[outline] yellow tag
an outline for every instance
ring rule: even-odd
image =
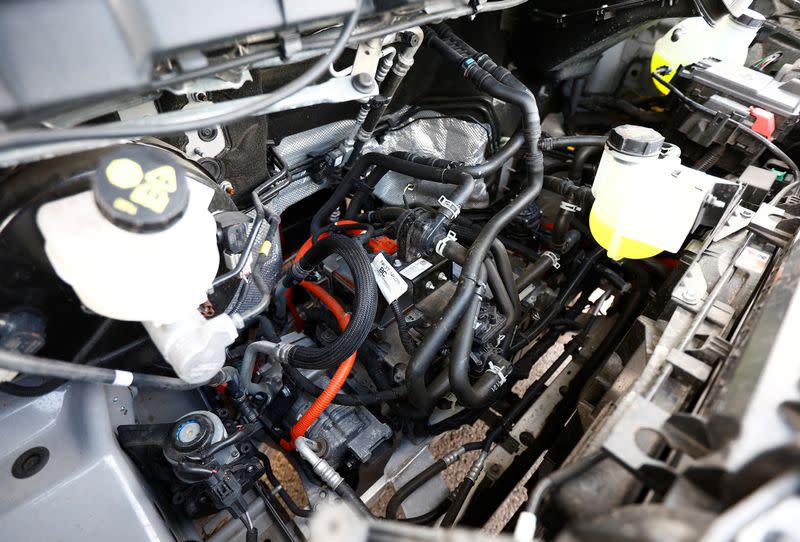
[[[114,208],[122,212],[132,215],[137,215],[138,208],[133,203],[123,198],[119,197],[114,200],[113,205]]]
[[[130,196],[130,200],[159,214],[163,213],[170,200],[169,194],[176,191],[177,187],[177,178],[175,169],[171,166],[160,166],[144,174],[144,182],[135,187]]]
[[[144,173],[140,165],[136,162],[127,158],[119,158],[111,161],[106,168],[105,173],[109,183],[119,188],[124,189],[132,188],[140,183],[144,177]]]

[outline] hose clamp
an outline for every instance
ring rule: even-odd
[[[581,207],[576,204],[565,201],[561,201],[560,208],[566,211],[574,213],[580,212],[582,210]]]
[[[503,386],[507,380],[508,376],[505,371],[505,368],[501,365],[497,365],[490,361],[489,360],[486,372],[494,373],[497,377],[499,387]]]
[[[552,262],[552,267],[557,270],[561,267],[560,263],[559,262],[560,259],[558,255],[551,251],[546,251],[542,253],[542,256],[549,258]]]
[[[461,209],[459,205],[453,202],[443,195],[441,195],[438,200],[438,202],[441,207],[441,211],[448,219],[452,220],[456,218],[460,213]]]
[[[435,250],[436,253],[444,258],[444,249],[447,243],[451,242],[455,242],[457,239],[455,232],[451,230],[448,230],[447,235],[441,239],[436,243]]]

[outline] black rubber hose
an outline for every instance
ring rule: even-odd
[[[458,516],[462,509],[474,485],[475,481],[470,478],[465,478],[458,487],[454,498],[439,527],[446,528],[452,527],[458,518]]]
[[[538,147],[541,131],[537,104],[532,94],[509,87],[497,81],[487,72],[459,54],[435,35],[429,34],[429,44],[447,59],[456,63],[463,69],[462,75],[482,90],[495,97],[519,107],[523,114],[523,132],[526,150],[525,163],[528,185],[517,197],[490,220],[470,247],[468,258],[463,267],[457,289],[433,330],[428,333],[407,367],[406,378],[409,388],[409,400],[422,411],[427,412],[432,408],[434,400],[428,392],[425,380],[427,372],[433,360],[469,305],[476,290],[478,274],[493,241],[507,224],[541,193],[543,178],[543,157]]]
[[[397,521],[405,522],[420,525],[425,525],[431,523],[437,518],[444,514],[451,504],[450,499],[445,499],[430,511],[415,517],[399,519]]]
[[[575,199],[575,203],[583,209],[590,208],[594,200],[590,187],[586,186],[578,186],[567,179],[553,176],[544,176],[544,188],[559,195],[564,196],[572,194]]]
[[[418,474],[398,489],[389,501],[386,510],[386,518],[391,519],[397,519],[400,507],[407,498],[430,480],[445,470],[448,465],[444,460],[439,459]]]
[[[577,185],[582,185],[583,170],[586,163],[591,157],[602,152],[602,147],[592,146],[585,146],[577,149],[574,154],[568,177]]]
[[[372,517],[373,515],[367,506],[355,491],[353,490],[351,486],[344,481],[342,481],[335,489],[336,493],[344,500],[352,505],[356,510],[366,517]]]
[[[408,326],[401,308],[398,301],[395,300],[390,303],[390,307],[395,317],[399,338],[404,350],[409,354],[414,354],[415,346],[409,332]]]
[[[552,257],[543,255],[538,258],[534,263],[527,267],[517,279],[515,285],[518,292],[521,292],[531,284],[543,278],[548,271],[553,267],[554,261]]]
[[[605,457],[605,453],[602,449],[579,459],[568,465],[550,473],[549,475],[539,481],[530,495],[526,506],[526,510],[535,515],[547,495],[554,489],[560,487],[570,480],[586,472]]]
[[[570,229],[575,212],[573,209],[575,204],[575,198],[574,193],[568,193],[563,199],[554,223],[550,240],[550,246],[553,251],[562,256],[570,247],[567,242],[567,235]]]
[[[474,338],[474,326],[482,300],[480,295],[473,295],[462,317],[454,337],[449,363],[449,379],[452,390],[460,403],[469,408],[478,408],[487,406],[495,400],[502,387],[498,382],[498,374],[487,371],[483,373],[476,383],[471,383],[469,375],[470,355]],[[478,277],[479,284],[484,281],[486,272],[484,270]]]
[[[19,397],[37,397],[50,392],[58,388],[65,380],[55,379],[51,379],[46,382],[35,386],[31,386],[23,385],[12,382],[6,382],[0,383],[0,392]],[[144,336],[119,347],[111,351],[88,360],[85,364],[89,366],[101,366],[139,348],[144,345],[150,343],[150,336]]]
[[[32,375],[103,384],[172,390],[189,390],[198,388],[204,384],[190,384],[180,379],[175,378],[81,365],[63,361],[21,354],[0,348],[0,368]]]
[[[496,238],[492,241],[491,251],[506,292],[511,300],[514,309],[513,316],[513,324],[515,325],[521,314],[522,309],[520,301],[515,285],[515,279],[508,253],[503,242]]]
[[[315,214],[311,224],[311,236],[316,239],[321,231],[324,223],[354,189],[359,180],[370,167],[374,166],[382,171],[393,171],[416,178],[459,185],[458,190],[449,198],[456,204],[463,205],[472,193],[475,181],[469,174],[455,169],[443,169],[414,163],[394,155],[387,155],[380,153],[369,153],[359,158],[348,172],[332,195]],[[360,209],[354,208],[352,212],[348,212],[346,216],[359,214]]]
[[[49,379],[37,385],[33,386],[29,386],[8,382],[0,383],[0,392],[22,397],[37,397],[51,392],[66,382],[66,379]],[[104,319],[98,327],[70,361],[73,363],[83,363],[102,338],[105,336],[113,323],[112,319]]]
[[[539,319],[533,329],[527,331],[519,334],[522,338],[511,348],[512,352],[536,339],[539,335],[561,311],[574,293],[575,290],[582,282],[591,269],[603,255],[606,251],[602,247],[598,247],[590,253],[577,271],[570,279],[569,283],[563,286],[556,301],[552,304],[547,313]]]
[[[310,517],[312,510],[301,508],[290,496],[274,473],[269,457],[258,449],[255,442],[250,444],[253,446],[254,453],[261,461],[265,469],[265,473],[273,488],[278,494],[289,509],[294,515],[305,518]]]
[[[486,259],[484,263],[488,285],[501,311],[508,320],[501,331],[505,333],[515,325],[517,320],[517,314],[516,307],[511,299],[513,295],[518,301],[519,297],[514,289],[513,276],[512,274],[512,287],[511,291],[495,264],[490,259]],[[459,265],[463,266],[468,254],[468,249],[456,242],[451,242],[446,245],[444,256]]]
[[[338,254],[347,265],[353,278],[354,286],[353,310],[350,322],[345,330],[331,343],[323,347],[294,346],[288,351],[287,361],[297,367],[311,369],[326,369],[336,366],[357,351],[368,335],[376,316],[378,296],[376,283],[368,257],[363,247],[356,241],[350,237],[338,235],[329,235],[311,246],[299,261],[294,263],[283,284],[288,288],[305,279],[324,259],[332,254]]]
[[[499,171],[502,166],[516,155],[523,146],[525,141],[523,134],[519,132],[513,135],[498,151],[484,162],[479,164],[473,165],[460,166],[461,170],[477,179],[487,177]]]
[[[333,399],[331,403],[339,405],[350,406],[367,406],[400,399],[405,395],[405,387],[398,387],[367,394],[362,394],[352,395],[339,392]],[[284,370],[293,383],[304,392],[314,397],[316,397],[323,393],[323,389],[315,384],[306,377],[297,369],[289,365],[285,365]]]
[[[428,467],[416,475],[402,486],[396,489],[395,495],[388,502],[386,510],[386,517],[390,519],[396,519],[401,505],[406,499],[434,477],[445,470],[452,463],[443,458],[436,461]],[[463,453],[481,449],[483,443],[479,442],[472,442],[462,445]]]
[[[569,147],[585,147],[587,146],[600,147],[604,146],[607,140],[607,136],[585,135],[576,135],[574,136],[567,136],[551,138],[545,138],[540,141],[540,148],[543,150],[550,150],[561,149]]]

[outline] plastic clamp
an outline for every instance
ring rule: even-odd
[[[438,200],[438,202],[442,209],[443,214],[449,219],[452,220],[456,218],[460,213],[460,206],[453,202],[443,195],[441,195]]]
[[[436,243],[435,250],[436,253],[441,256],[444,257],[443,251],[447,243],[456,241],[457,237],[454,231],[448,229],[447,235],[441,239]]]
[[[552,264],[553,268],[557,270],[561,267],[559,261],[560,259],[558,255],[551,251],[546,251],[542,253],[542,256],[549,258],[552,262]]]

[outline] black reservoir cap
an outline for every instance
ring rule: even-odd
[[[661,149],[665,139],[659,132],[650,128],[634,125],[622,125],[613,128],[609,134],[607,144],[611,149],[624,154],[632,156],[649,157],[658,155]]]
[[[95,201],[103,216],[116,226],[134,233],[151,233],[165,230],[182,217],[188,207],[189,191],[184,170],[170,152],[156,148],[140,145],[125,145],[101,159],[92,183]]]

